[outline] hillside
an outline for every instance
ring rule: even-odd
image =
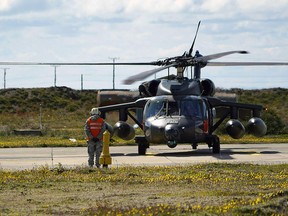
[[[257,104],[261,105],[266,109],[262,113],[262,118],[267,125],[268,129],[267,134],[271,134],[288,133],[288,89],[280,88],[273,88],[269,89],[246,90],[240,89],[220,90],[224,92],[233,93],[237,95],[237,102],[244,103]]]
[[[89,114],[90,109],[96,106],[97,102],[97,90],[75,90],[65,87],[51,87],[49,88],[32,88],[26,89],[22,88],[10,89],[0,89],[0,132],[6,134],[12,131],[13,129],[26,128],[38,129],[40,126],[40,122],[43,128],[52,135],[56,135],[61,130],[76,130],[79,135],[83,136],[83,125]],[[231,90],[220,90],[229,93],[236,93],[238,102],[260,104],[267,108],[270,116],[278,116],[287,129],[288,121],[288,89],[276,88],[274,89],[252,90],[233,89]]]
[[[89,108],[95,104],[97,95],[95,90],[82,90],[84,91],[75,90],[65,87],[52,87],[48,88],[31,88],[25,89],[21,88],[3,89],[0,90],[0,113],[19,113],[35,112],[39,111],[40,105],[43,109],[56,110],[62,109],[71,112],[84,109]]]
[[[287,127],[288,123],[288,89],[280,88],[275,88],[271,89],[251,90],[233,89],[229,91],[232,92],[236,94],[238,102],[247,103],[251,103],[260,104],[268,110],[266,111],[272,111],[276,113],[283,121],[286,125]]]
[[[10,134],[13,129],[38,129],[41,127],[45,132],[52,136],[57,136],[65,131],[70,130],[70,133],[77,133],[81,137],[83,137],[83,125],[92,107],[94,107],[96,103],[96,97],[97,95],[95,90],[85,90],[83,91],[75,90],[65,87],[53,87],[49,88],[34,88],[24,89],[20,88],[14,89],[4,89],[0,90],[0,132],[3,134]]]

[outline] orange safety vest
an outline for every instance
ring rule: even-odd
[[[100,132],[103,125],[104,121],[102,118],[98,118],[95,120],[91,119],[91,116],[88,120],[88,126],[90,129],[90,131],[93,137],[97,137]]]

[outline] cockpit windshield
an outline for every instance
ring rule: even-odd
[[[197,98],[187,98],[179,100],[173,101],[169,101],[168,99],[162,98],[158,98],[160,99],[154,99],[148,102],[146,105],[144,112],[144,118],[146,119],[152,116],[158,117],[163,116],[185,116],[189,118],[194,118],[201,119],[206,118],[206,114],[205,111],[206,109],[205,104],[201,99]]]
[[[147,104],[145,108],[144,114],[144,118],[148,118],[152,116],[158,117],[162,116],[166,116],[168,115],[170,116],[175,115],[179,115],[179,110],[178,103],[173,101],[169,101],[166,99],[160,99],[158,100],[152,100],[149,102]]]
[[[203,103],[199,103],[202,102],[202,101],[198,99],[186,99],[188,100],[184,100],[180,101],[180,102],[181,115],[188,116],[186,117],[202,118],[201,105]]]

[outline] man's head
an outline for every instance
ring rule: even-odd
[[[90,112],[91,115],[100,115],[101,113],[98,108],[92,108]]]

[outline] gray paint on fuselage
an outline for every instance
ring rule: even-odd
[[[145,120],[145,125],[144,129],[145,135],[147,139],[150,143],[164,143],[168,141],[165,135],[165,129],[166,125],[172,124],[175,129],[176,127],[179,133],[179,137],[175,141],[178,143],[190,143],[201,142],[205,141],[205,134],[203,134],[203,119],[196,116],[188,116],[180,115],[181,111],[180,109],[177,115],[154,115],[146,119]],[[202,100],[202,98],[197,96],[173,96],[158,96],[151,98],[151,101],[159,101],[178,102],[184,100]],[[147,107],[145,107],[145,112],[148,112]]]

